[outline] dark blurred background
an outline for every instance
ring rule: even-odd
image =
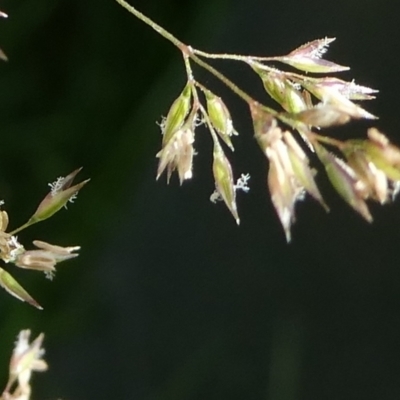
[[[92,178],[75,203],[49,220],[20,233],[19,238],[25,245],[37,238],[62,245],[82,245],[81,257],[61,266],[53,283],[35,272],[10,270],[45,308],[41,312],[0,292],[0,378],[5,383],[10,350],[18,330],[26,328],[45,333],[49,372],[34,377],[34,399],[119,399],[128,400],[255,399],[280,400],[392,399],[400,397],[400,203],[372,208],[376,221],[369,226],[338,198],[320,174],[319,182],[332,210],[328,215],[310,198],[298,206],[298,220],[293,230],[293,243],[287,245],[266,188],[266,164],[252,137],[252,126],[246,106],[211,76],[196,68],[197,79],[223,97],[231,109],[239,135],[232,160],[236,173],[250,172],[252,190],[238,199],[242,223],[238,228],[223,205],[208,202],[213,186],[210,138],[201,128],[197,135],[194,179],[180,187],[175,177],[168,187],[164,177],[155,182],[156,156],[161,139],[157,123],[186,83],[180,53],[112,0],[2,0],[0,8],[9,14],[9,19],[0,21],[0,45],[11,61],[0,64],[0,192],[14,228],[27,220],[48,189],[46,184],[82,165],[81,179]],[[208,51],[268,55],[282,54],[309,40],[329,36],[337,37],[327,58],[353,68],[342,77],[380,90],[379,98],[364,107],[381,118],[376,125],[400,145],[398,86],[399,75],[400,3],[393,0],[246,0],[131,0],[133,4],[192,46]],[[271,104],[257,79],[244,65],[218,62],[220,69],[259,99]],[[360,121],[333,132],[342,138],[364,135],[369,124]]]

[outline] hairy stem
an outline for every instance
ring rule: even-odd
[[[340,140],[324,136],[308,130],[307,135],[308,139],[312,142],[315,141],[327,144],[335,147],[340,150],[344,148],[344,143]]]
[[[220,53],[210,53],[202,51],[197,49],[193,49],[193,53],[197,55],[205,58],[214,59],[222,59],[227,60],[242,61],[248,63],[252,61],[279,61],[279,58],[275,57],[260,57],[249,55],[232,54],[226,53],[218,54]]]
[[[19,232],[38,222],[39,221],[34,221],[30,220],[28,221],[22,225],[10,232],[7,234],[14,235]]]

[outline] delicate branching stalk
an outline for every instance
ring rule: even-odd
[[[354,101],[374,100],[377,90],[333,77],[328,75],[349,69],[350,68],[322,58],[334,38],[317,39],[300,46],[285,55],[262,57],[249,55],[208,53],[189,46],[123,0],[115,0],[124,8],[175,46],[183,55],[187,78],[186,86],[171,106],[166,118],[161,124],[163,137],[161,150],[157,155],[159,162],[157,178],[167,169],[168,180],[176,169],[181,183],[193,175],[193,149],[196,128],[203,123],[210,133],[213,144],[213,173],[216,190],[210,200],[222,199],[238,224],[239,218],[236,206],[236,190],[243,186],[234,183],[232,165],[225,154],[224,145],[233,151],[236,132],[231,114],[225,101],[210,89],[194,78],[191,62],[207,71],[222,82],[248,105],[254,125],[254,135],[269,163],[268,182],[271,198],[285,232],[287,241],[291,240],[291,227],[295,219],[295,205],[307,193],[321,204],[325,210],[329,210],[319,191],[315,178],[316,172],[310,165],[310,160],[305,151],[307,147],[311,154],[311,161],[319,160],[325,168],[326,175],[339,195],[356,211],[368,221],[373,221],[366,200],[373,200],[383,204],[394,199],[400,185],[400,149],[389,143],[388,139],[376,129],[369,129],[367,140],[351,139],[343,141],[322,134],[320,129],[345,124],[354,119],[377,119]],[[277,103],[278,109],[270,107],[255,99],[208,62],[206,60],[227,60],[245,63],[258,75],[269,97]],[[299,72],[277,69],[271,62],[292,67]],[[278,125],[278,121],[291,130],[282,130]],[[246,183],[249,175],[242,175]],[[334,149],[334,153],[324,146]]]
[[[74,258],[78,256],[76,252],[81,248],[78,246],[63,247],[50,244],[36,239],[32,244],[37,248],[32,250],[26,250],[15,235],[34,224],[42,221],[51,217],[62,208],[66,208],[67,202],[73,202],[80,190],[89,180],[86,180],[73,186],[72,183],[75,177],[81,169],[81,168],[74,171],[65,177],[58,178],[54,183],[50,184],[51,190],[41,202],[36,210],[26,223],[11,231],[7,231],[9,223],[9,218],[7,212],[0,209],[0,259],[6,264],[10,263],[20,268],[43,272],[47,278],[52,279],[56,271],[56,265],[61,262]],[[0,286],[13,296],[32,305],[39,309],[43,309],[40,305],[13,277],[9,272],[0,267]]]

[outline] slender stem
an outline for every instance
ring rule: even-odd
[[[194,82],[194,79],[192,69],[190,63],[190,58],[188,54],[184,52],[182,52],[186,71],[187,77],[190,82]]]
[[[191,54],[190,57],[194,62],[209,72],[231,89],[234,93],[240,97],[245,101],[250,104],[256,101],[253,98],[241,89],[232,81],[224,75],[209,64],[193,54]]]
[[[19,232],[27,228],[37,222],[39,221],[34,221],[30,220],[28,221],[19,227],[10,232],[7,234],[14,235]]]
[[[208,92],[210,91],[203,85],[197,81],[195,81],[195,86],[198,87],[206,96],[207,91]]]
[[[259,63],[258,61],[275,61],[282,62],[282,57],[258,57],[249,55],[227,54],[209,53],[192,48],[189,48],[193,54],[206,58],[211,59],[217,59],[239,61],[243,62],[251,66],[256,66],[260,69],[264,71],[271,72],[276,72],[277,70],[276,68],[268,66],[269,65]],[[318,81],[318,78],[309,77],[298,73],[279,70],[278,72],[300,84],[303,82],[309,82]]]
[[[241,89],[232,81],[223,74],[217,70],[209,64],[195,55],[190,53],[189,57],[197,64],[209,72],[217,78],[233,91],[236,95],[243,99],[244,101],[250,105],[257,103],[259,103],[247,93]],[[274,116],[280,119],[280,113],[273,109],[265,106],[263,106],[264,110]]]
[[[218,137],[210,120],[209,116],[207,112],[202,104],[201,105],[200,103],[199,108],[202,114],[203,118],[206,123],[213,140],[215,146],[216,146],[222,150],[221,146],[219,142]]]
[[[247,62],[247,63],[251,61],[251,60],[256,61],[279,61],[279,57],[260,57],[249,55],[232,54],[224,53],[220,54],[216,53],[210,53],[202,51],[197,49],[193,49],[193,53],[197,55],[205,58],[214,59],[220,59],[240,61]]]
[[[315,132],[309,131],[308,130],[307,135],[307,136],[310,140],[311,141],[315,141],[328,144],[337,148],[340,150],[344,148],[344,142],[341,141],[336,139],[317,134]]]

